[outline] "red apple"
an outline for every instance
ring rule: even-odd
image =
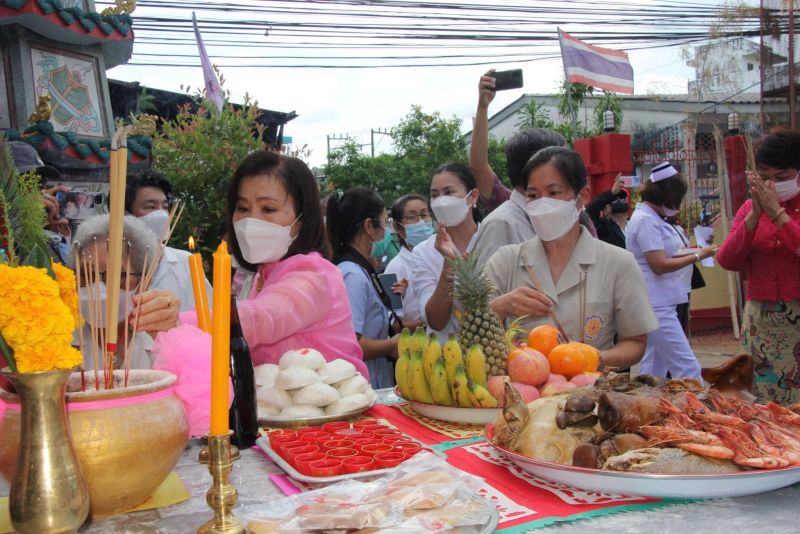
[[[489,392],[498,402],[498,406],[504,406],[505,384],[506,383],[510,382],[510,378],[505,375],[499,375],[497,376],[489,376],[487,383],[487,388]]]
[[[573,376],[568,382],[575,384],[579,388],[581,387],[592,386],[600,375],[600,373],[596,372],[586,372]]]
[[[515,382],[512,382],[512,386],[516,389],[526,404],[531,402],[539,398],[540,394],[539,390],[534,386],[529,385]]]
[[[549,364],[547,358],[541,353],[535,350],[528,348],[509,362],[508,367],[509,376],[512,382],[516,382],[533,386],[538,386],[546,382],[550,374]]]
[[[576,389],[578,387],[574,384],[569,382],[552,382],[542,387],[540,393],[542,397],[555,395]]]
[[[546,382],[542,385],[545,386],[554,383],[564,382],[568,382],[568,381],[565,376],[561,375],[562,374],[551,373],[548,378]]]

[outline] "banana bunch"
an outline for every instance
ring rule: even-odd
[[[424,329],[418,327],[412,335],[408,329],[403,330],[398,345],[399,358],[395,368],[395,376],[399,391],[403,397],[420,402],[445,406],[468,407],[497,407],[497,402],[486,388],[487,379],[485,367],[485,357],[479,345],[472,345],[465,356],[454,334],[450,335],[444,346],[440,344],[436,335],[427,336]]]

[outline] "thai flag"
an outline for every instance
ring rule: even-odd
[[[558,29],[559,39],[566,79],[571,83],[581,83],[614,92],[629,94],[633,94],[633,69],[625,52],[603,48],[585,43],[571,35]]]
[[[194,12],[192,12],[192,18],[196,40],[200,56],[203,71],[205,87],[205,98],[214,103],[220,112],[224,104],[224,96],[219,81],[213,68],[202,39],[199,30]]]

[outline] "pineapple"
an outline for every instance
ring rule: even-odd
[[[458,341],[465,354],[473,344],[477,344],[482,348],[486,358],[486,375],[507,375],[506,357],[509,349],[506,333],[498,317],[489,307],[489,295],[492,288],[489,280],[477,263],[477,255],[471,254],[465,259],[457,258],[453,263],[454,299],[461,305],[462,313],[459,318]]]

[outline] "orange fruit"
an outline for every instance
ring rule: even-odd
[[[587,357],[580,343],[571,342],[555,346],[547,356],[550,367],[552,373],[560,374],[564,376],[568,379],[583,372],[587,366]]]
[[[584,343],[575,342],[574,344],[583,352],[586,357],[586,365],[583,372],[597,372],[599,365],[599,350],[592,346]]]
[[[553,348],[564,342],[557,328],[551,325],[540,325],[531,330],[528,335],[527,342],[527,346],[542,353],[547,357]]]

